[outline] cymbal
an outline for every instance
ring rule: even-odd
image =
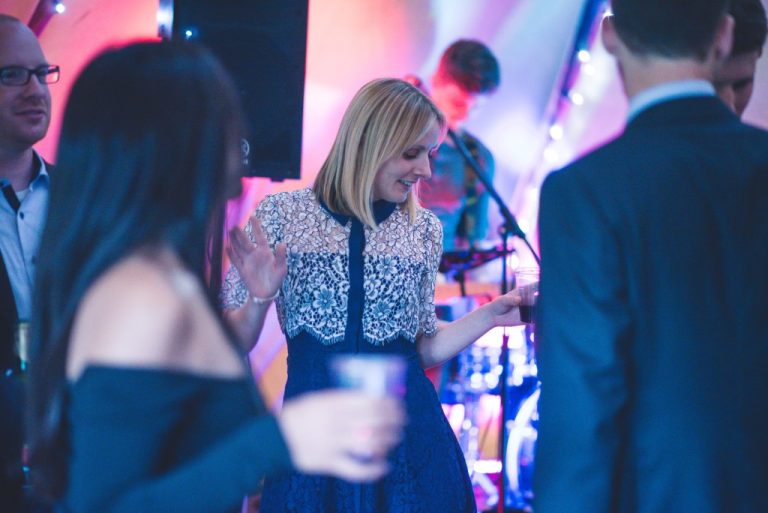
[[[511,253],[515,250],[509,249],[505,249],[501,246],[496,246],[498,247],[485,250],[469,249],[443,252],[439,267],[439,271],[443,273],[464,271],[476,268],[496,259]]]

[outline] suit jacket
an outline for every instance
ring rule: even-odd
[[[640,113],[619,138],[548,178],[542,188],[539,225],[542,260],[540,316],[538,337],[541,389],[535,480],[535,513],[591,512],[698,513],[768,511],[768,218],[768,133],[743,124],[714,97],[690,97],[662,102]]]
[[[14,296],[1,251],[0,251],[0,369],[4,370],[14,365],[15,358],[14,345],[14,332],[18,317]]]

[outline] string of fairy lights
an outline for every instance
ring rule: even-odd
[[[515,211],[522,224],[529,228],[528,234],[534,246],[538,245],[535,227],[538,213],[538,203],[541,184],[548,173],[565,165],[576,156],[581,141],[608,86],[613,83],[615,76],[613,60],[596,39],[602,19],[609,11],[608,0],[587,0],[584,5],[569,54],[553,93],[545,120],[547,128],[539,159],[528,174],[520,177],[515,195]],[[512,262],[513,268],[517,265],[535,265],[527,260],[527,252],[521,246],[517,252],[519,262]]]
[[[555,106],[551,111],[548,134],[549,140],[542,154],[543,161],[547,165],[556,167],[565,163],[569,155],[563,152],[562,144],[571,128],[578,128],[578,122],[589,103],[599,100],[605,82],[600,78],[610,74],[597,72],[611,62],[601,46],[594,44],[602,17],[608,12],[607,0],[590,0],[585,5],[582,19],[577,31],[571,57],[564,71],[558,94],[554,102]]]

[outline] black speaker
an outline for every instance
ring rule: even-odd
[[[300,178],[303,110],[307,32],[308,0],[169,0],[160,2],[159,20],[161,35],[197,40],[212,50],[231,74],[240,93],[251,135],[242,143],[246,160],[246,176],[267,177],[276,180]]]

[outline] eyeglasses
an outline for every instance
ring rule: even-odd
[[[56,83],[60,77],[60,68],[56,65],[44,65],[33,69],[30,69],[19,66],[9,66],[0,68],[0,83],[9,86],[23,86],[28,84],[33,74],[36,76],[40,84],[47,84]]]

